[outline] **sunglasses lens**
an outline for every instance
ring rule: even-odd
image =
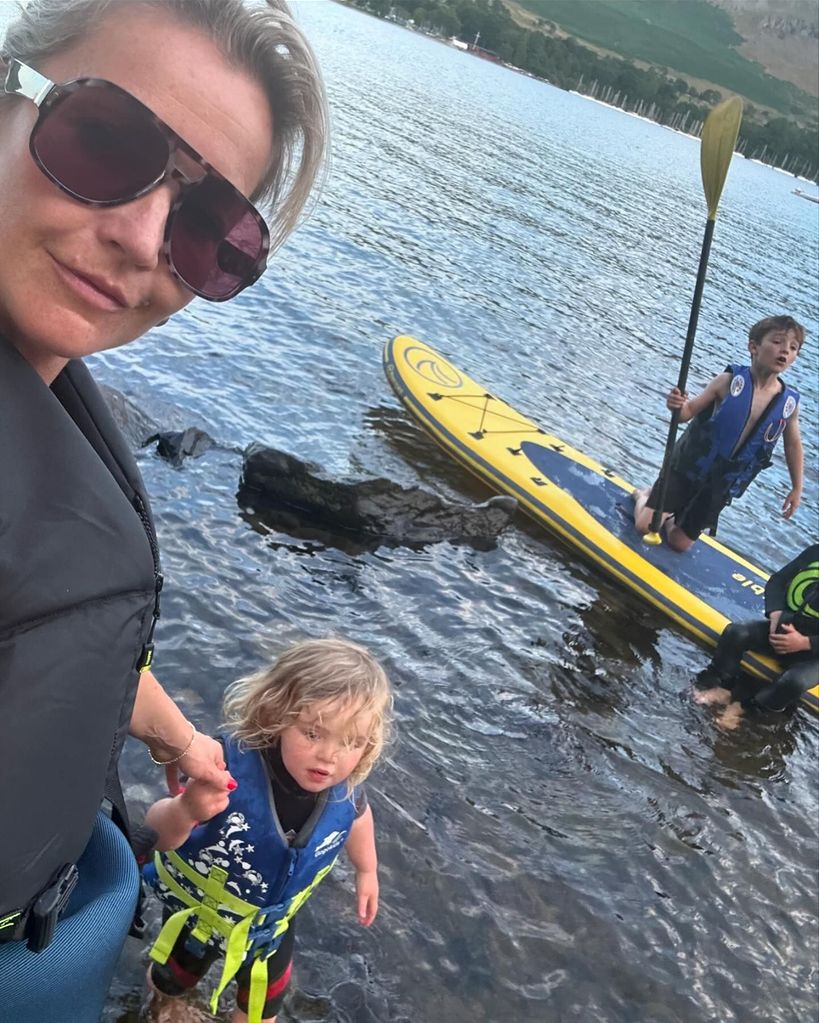
[[[265,254],[267,242],[266,231],[250,203],[227,181],[207,176],[202,182],[188,190],[174,216],[170,236],[170,260],[177,273],[190,288],[206,298],[219,301],[232,297],[255,279],[260,260]]]
[[[33,143],[36,155],[49,174],[79,198],[92,202],[115,202],[132,198],[160,177],[167,163],[169,150],[166,138],[144,107],[129,96],[113,88],[87,85],[64,95],[40,122]]]

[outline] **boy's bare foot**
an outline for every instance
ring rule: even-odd
[[[716,725],[722,730],[728,731],[735,730],[739,725],[743,716],[743,710],[742,705],[738,702],[732,702],[716,717]]]
[[[718,687],[707,689],[699,689],[695,688],[693,691],[693,698],[696,703],[704,705],[726,706],[730,704],[732,699],[731,691],[725,688]]]

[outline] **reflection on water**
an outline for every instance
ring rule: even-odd
[[[396,681],[399,740],[369,785],[379,833],[383,904],[372,930],[356,926],[350,868],[342,865],[300,917],[294,1000],[281,1020],[563,1023],[687,1023],[814,1018],[817,992],[816,861],[818,723],[804,712],[723,734],[688,695],[692,675],[708,657],[649,608],[601,578],[521,515],[486,553],[452,545],[360,551],[255,528],[235,504],[243,447],[255,440],[321,464],[329,474],[382,476],[460,500],[484,500],[489,491],[433,445],[393,399],[381,368],[381,347],[392,334],[412,331],[540,424],[637,482],[653,478],[666,434],[663,394],[676,377],[704,221],[697,148],[691,141],[334,4],[299,6],[326,70],[335,123],[333,176],[315,216],[278,256],[260,286],[226,306],[195,305],[143,342],[96,360],[98,374],[146,409],[172,404],[176,420],[157,416],[165,428],[202,427],[221,445],[176,470],[147,450],[139,455],[158,520],[166,582],[156,670],[199,728],[216,727],[223,687],[296,638],[336,631],[373,646]],[[767,313],[789,311],[807,323],[811,338],[789,377],[802,389],[807,472],[805,502],[793,524],[776,517],[789,484],[781,458],[721,520],[723,538],[774,566],[812,539],[817,501],[816,208],[791,195],[792,179],[743,160],[732,166],[723,197],[691,375],[692,390],[743,353],[746,327]],[[135,1018],[145,953],[131,942],[105,1020]],[[132,800],[145,805],[160,782],[140,747],[127,747],[123,765]]]

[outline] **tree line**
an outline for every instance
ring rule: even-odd
[[[698,90],[682,78],[673,76],[665,67],[640,68],[628,59],[600,55],[571,37],[561,37],[519,26],[500,0],[344,0],[379,17],[389,17],[446,38],[455,37],[472,46],[477,38],[479,46],[495,54],[500,60],[563,89],[576,91],[693,135],[699,135],[707,112],[723,97],[717,89]],[[815,123],[805,127],[789,117],[771,114],[746,103],[737,149],[743,155],[812,180],[819,180],[819,127]],[[541,19],[542,27],[551,27]]]

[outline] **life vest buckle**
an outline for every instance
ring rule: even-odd
[[[27,948],[34,953],[40,952],[50,945],[58,919],[66,906],[79,878],[79,873],[76,864],[65,864],[57,873],[49,885],[39,895],[31,908],[27,926]]]

